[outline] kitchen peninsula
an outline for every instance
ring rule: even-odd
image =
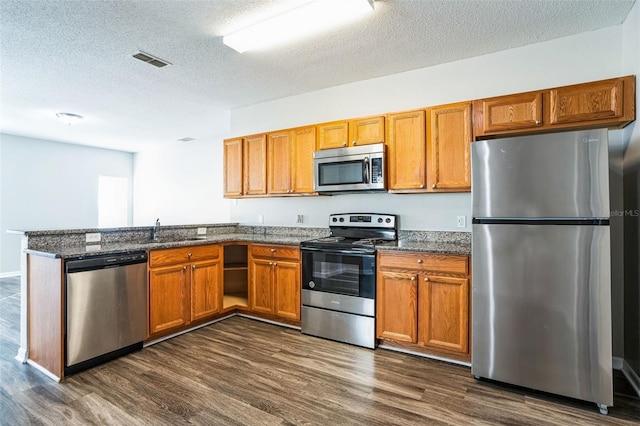
[[[296,328],[300,325],[300,242],[328,235],[329,230],[325,228],[246,226],[235,224],[205,224],[203,225],[163,226],[154,241],[149,227],[36,231],[19,231],[23,236],[23,278],[21,336],[21,349],[17,358],[34,366],[56,380],[63,380],[65,359],[65,262],[97,256],[139,252],[147,252],[147,306],[148,314],[146,346],[237,314]],[[467,259],[470,253],[470,232],[400,231],[398,243],[383,250],[407,254],[429,252],[433,256],[455,255]],[[252,263],[262,259],[285,264],[292,268],[287,280],[254,275]]]

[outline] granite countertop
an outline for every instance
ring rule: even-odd
[[[471,255],[471,244],[464,242],[432,241],[410,240],[404,240],[402,239],[398,241],[397,245],[391,245],[377,246],[377,250],[396,251],[406,251],[425,252],[447,254],[452,254]]]
[[[298,235],[292,236],[286,235],[264,234],[232,233],[234,234],[222,234],[212,235],[202,239],[193,239],[177,241],[142,242],[123,242],[103,244],[91,244],[76,246],[65,246],[47,249],[47,251],[32,249],[26,249],[25,252],[27,253],[56,258],[73,258],[133,251],[141,251],[185,247],[236,241],[243,242],[289,245],[298,245],[303,241],[314,238],[311,236]]]

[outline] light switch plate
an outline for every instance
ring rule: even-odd
[[[206,235],[207,233],[207,228],[205,227],[198,227],[197,230],[197,235]]]
[[[462,228],[466,227],[466,216],[457,216],[457,226]]]
[[[87,243],[92,242],[100,242],[101,240],[101,233],[86,233],[86,241]]]

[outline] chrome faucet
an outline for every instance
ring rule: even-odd
[[[156,241],[159,239],[158,232],[160,228],[160,222],[158,217],[157,219],[154,226],[152,230],[152,238],[155,242]]]

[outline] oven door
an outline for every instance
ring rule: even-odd
[[[354,253],[349,251],[306,248],[302,248],[302,289],[312,291],[338,294],[370,299],[375,299],[375,284],[376,280],[375,261],[375,254]]]

